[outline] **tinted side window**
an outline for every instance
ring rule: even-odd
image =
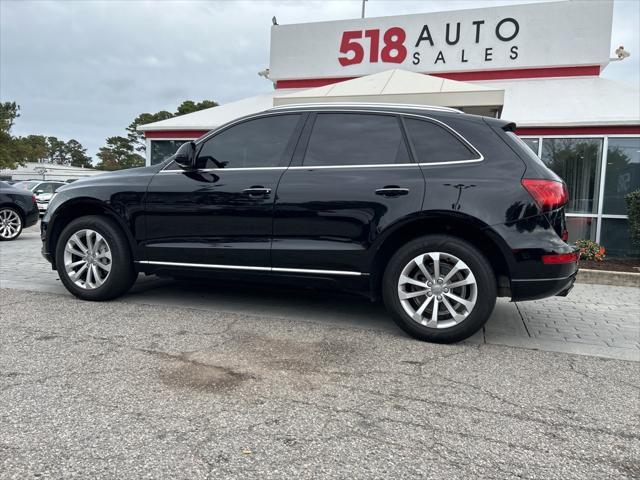
[[[414,147],[419,162],[424,163],[447,162],[465,160],[469,160],[479,158],[477,154],[469,148],[458,138],[448,130],[432,122],[413,119],[405,119],[405,123],[408,135]]]
[[[315,121],[305,156],[304,165],[315,166],[361,165],[407,163],[409,159],[405,143],[398,120],[395,116],[384,115],[346,114],[318,114]]]
[[[283,115],[252,120],[247,121],[223,131],[204,143],[198,155],[198,168],[237,168],[270,167],[280,166],[289,163],[282,157],[300,118],[298,114],[293,115]]]

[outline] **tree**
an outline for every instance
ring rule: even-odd
[[[66,142],[53,136],[31,135],[24,137],[13,137],[10,131],[16,118],[20,116],[19,112],[20,108],[15,102],[0,103],[0,168],[13,169],[28,162],[45,163],[51,163],[61,165],[69,165],[85,167],[92,167],[91,158],[86,155],[86,150],[77,140],[73,139]]]
[[[217,102],[209,100],[204,100],[198,103],[196,103],[190,100],[187,100],[182,102],[182,103],[177,109],[175,116],[178,116],[186,114],[191,113],[205,109],[215,107],[219,105]]]
[[[70,161],[70,158],[67,154],[66,143],[53,136],[47,137],[47,141],[49,148],[48,163],[60,165],[69,165]]]
[[[640,249],[640,188],[626,195],[625,199],[627,206],[627,210],[629,225],[629,233],[632,244],[636,247]]]
[[[71,139],[66,143],[65,148],[66,153],[70,160],[70,165],[76,167],[88,168],[92,168],[91,158],[86,155],[86,148],[83,147],[81,143],[74,139]]]
[[[20,116],[19,112],[20,108],[15,102],[5,102],[0,104],[0,131],[9,133],[14,123],[15,119]]]
[[[43,162],[48,161],[49,155],[49,148],[46,137],[41,135],[30,135],[25,137],[21,137],[15,140],[20,143],[20,149],[19,147],[20,157],[18,160],[22,163],[27,162]]]
[[[129,141],[133,146],[136,151],[143,152],[146,150],[146,146],[144,132],[138,131],[137,128],[138,126],[171,118],[175,115],[167,111],[161,111],[154,114],[145,113],[140,114],[126,129],[128,133],[127,137]]]
[[[96,168],[110,171],[136,167],[144,166],[145,162],[145,158],[135,152],[135,148],[128,138],[119,136],[113,136],[106,139],[106,146],[100,148],[97,156],[100,160]]]
[[[134,120],[126,129],[128,133],[126,137],[136,151],[141,152],[146,152],[146,145],[144,133],[137,130],[138,126],[156,122],[182,115],[218,106],[217,102],[210,100],[204,100],[197,103],[191,100],[186,100],[179,105],[175,114],[165,110],[153,114],[149,113],[143,113],[139,115]]]
[[[19,159],[22,157],[21,146],[11,134],[11,129],[16,118],[20,116],[19,112],[20,108],[15,102],[4,102],[0,104],[0,168],[12,169],[25,163]]]

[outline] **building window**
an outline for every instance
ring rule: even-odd
[[[603,218],[602,221],[600,242],[606,249],[606,255],[611,258],[631,256],[636,257],[640,256],[640,250],[632,245],[629,232],[628,219],[610,218]]]
[[[538,138],[522,138],[523,142],[532,150],[535,155],[538,155],[539,149],[540,139]]]
[[[160,163],[175,153],[180,146],[188,140],[153,140],[150,142],[151,148],[150,157],[150,161],[152,165]]]
[[[593,138],[544,138],[542,144],[542,159],[546,165],[563,179],[567,184],[569,192],[569,201],[567,207],[567,213],[597,213],[597,207],[599,175],[602,153],[603,139]]]
[[[640,188],[640,137],[636,138],[609,138],[607,153],[604,190],[603,203],[603,214],[627,215],[626,203],[624,197],[629,193]]]
[[[570,217],[569,215],[566,219],[569,236],[568,242],[571,243],[581,239],[588,239],[595,240],[596,234],[597,221],[596,217]]]

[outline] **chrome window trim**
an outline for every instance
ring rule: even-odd
[[[396,164],[354,165],[344,165],[292,166],[232,168],[220,168],[198,169],[192,171],[199,172],[228,171],[235,171],[305,169],[331,169],[354,168],[370,168],[420,166],[420,167],[450,165],[473,163],[482,162],[485,158],[481,152],[462,135],[444,122],[428,116],[380,110],[366,110],[351,109],[347,110],[336,110],[336,113],[366,113],[396,115],[403,117],[415,118],[435,122],[450,132],[465,144],[469,148],[478,155],[478,158],[441,162],[423,162]],[[219,127],[206,134],[201,137],[203,143],[222,129],[226,129],[242,122],[265,117],[275,116],[272,110],[269,110],[241,118]],[[157,173],[171,173],[184,172],[189,170],[177,169],[167,169],[171,162]],[[310,113],[316,113],[318,109],[308,109],[306,110],[301,108],[295,112]],[[282,113],[278,111],[274,113]]]
[[[225,171],[248,171],[271,170],[285,170],[289,167],[248,167],[246,168],[239,167],[235,168],[211,168],[191,170],[179,169],[171,169],[165,168],[157,173],[165,173],[188,172],[202,172]]]
[[[363,168],[393,168],[397,167],[401,168],[412,167],[417,167],[420,165],[417,163],[404,163],[400,164],[374,164],[352,165],[310,165],[306,166],[302,165],[294,166],[289,167],[289,170],[305,170],[328,169],[340,169]]]
[[[135,261],[135,263],[151,265],[168,266],[199,268],[222,269],[231,270],[265,271],[270,272],[297,273],[309,273],[331,275],[338,275],[357,276],[368,275],[361,272],[334,270],[310,269],[275,267],[246,266],[234,265],[210,264],[191,263],[181,262],[149,261],[147,260]]]

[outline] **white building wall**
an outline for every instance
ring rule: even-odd
[[[66,181],[72,179],[77,179],[101,173],[104,173],[100,170],[59,165],[44,163],[29,162],[23,166],[19,166],[15,169],[0,169],[0,179],[23,180],[55,180]]]

